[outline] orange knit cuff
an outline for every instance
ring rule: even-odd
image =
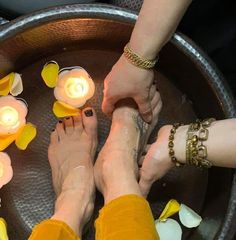
[[[156,231],[153,216],[148,202],[142,197],[135,195],[125,195],[114,200],[109,203],[102,208],[99,213],[99,218],[95,221],[96,231],[96,240],[116,240],[120,239],[125,240],[155,240],[159,239]]]
[[[53,219],[49,219],[43,221],[39,224],[35,226],[29,240],[40,240],[44,239],[51,240],[78,240],[80,239],[76,234],[67,224],[62,221],[57,220]]]

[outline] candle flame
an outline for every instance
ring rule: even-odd
[[[7,128],[16,128],[19,124],[19,114],[15,108],[9,106],[5,106],[0,109],[0,125],[1,125]]]
[[[68,97],[69,96],[71,98],[77,98],[84,97],[89,91],[89,85],[85,78],[79,77],[81,78],[69,78],[66,82],[65,87],[65,91]]]

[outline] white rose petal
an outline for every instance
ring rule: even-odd
[[[182,236],[182,230],[179,224],[176,220],[169,218],[165,221],[161,222],[157,220],[155,221],[156,229],[158,233],[160,240],[181,240]]]
[[[193,228],[199,226],[202,220],[201,216],[197,214],[197,213],[187,206],[183,204],[181,204],[179,214],[179,218],[181,222],[185,227],[189,228]]]
[[[17,73],[15,73],[13,83],[10,91],[11,95],[16,96],[22,93],[23,89],[23,85],[21,75]]]

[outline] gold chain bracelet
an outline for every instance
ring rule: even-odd
[[[209,130],[207,129],[215,119],[214,118],[210,118],[202,121],[198,120],[194,123],[190,124],[190,125],[187,132],[186,151],[186,163],[189,165],[193,165],[197,167],[209,168],[213,165],[212,164],[207,158],[207,148],[204,144],[204,143],[208,138],[209,134]]]
[[[136,66],[140,68],[147,69],[155,68],[154,67],[159,58],[152,60],[145,59],[140,56],[131,49],[128,44],[124,47],[124,55],[130,63],[131,63]]]
[[[170,131],[169,140],[168,146],[169,150],[169,155],[171,159],[171,160],[175,165],[177,167],[181,167],[185,165],[185,164],[182,163],[178,161],[176,157],[175,158],[174,145],[174,136],[178,127],[182,126],[184,124],[176,123],[175,123]]]

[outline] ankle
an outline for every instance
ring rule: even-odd
[[[77,202],[78,201],[72,201],[70,200],[74,197],[72,195],[68,194],[61,193],[57,199],[55,205],[55,211],[51,219],[53,219],[61,221],[67,224],[77,235],[81,236],[82,231],[81,226],[82,216],[80,207]]]
[[[124,195],[132,194],[141,195],[137,180],[137,167],[131,166],[132,164],[126,158],[127,162],[122,159],[122,161],[110,160],[112,161],[103,160],[101,164],[100,162],[99,170],[97,172],[96,181],[98,184],[99,190],[103,193],[105,202],[106,203],[110,202],[112,200]]]
[[[109,190],[110,191],[105,191],[104,195],[103,193],[104,199],[104,203],[105,205],[114,200],[120,197],[128,195],[133,195],[142,196],[141,192],[137,183],[135,184],[133,184],[133,186],[126,187],[122,189],[118,189],[114,190],[115,189],[114,187]]]

